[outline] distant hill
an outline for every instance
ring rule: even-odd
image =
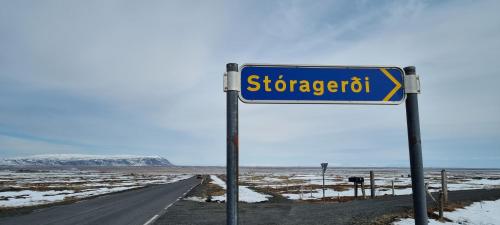
[[[167,159],[157,156],[143,156],[121,155],[112,156],[94,155],[68,154],[51,154],[49,155],[37,155],[26,157],[20,157],[0,159],[0,165],[13,166],[174,166]]]

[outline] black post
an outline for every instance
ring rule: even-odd
[[[358,182],[355,181],[354,183],[355,191],[355,199],[359,198],[358,197]]]
[[[363,198],[364,199],[366,199],[366,195],[364,183],[364,179],[361,183],[361,187]]]
[[[325,174],[328,164],[329,163],[321,163],[322,171],[323,185],[322,190],[323,188],[323,201],[325,198]]]
[[[415,224],[418,225],[426,225],[428,224],[424,177],[420,130],[419,119],[418,102],[417,93],[407,93],[406,104],[406,109],[408,133],[409,150],[410,156],[411,173],[413,197]],[[416,68],[413,66],[403,68],[407,76],[416,74]]]
[[[374,175],[374,171],[370,171],[370,182],[371,196],[372,200],[375,196],[375,190]]]
[[[322,179],[323,183],[322,187],[323,195],[323,200],[325,197],[325,172],[322,173],[322,177],[323,181]]]
[[[227,188],[226,211],[227,225],[238,225],[238,154],[239,150],[238,133],[238,90],[227,90],[227,157],[226,176],[227,174],[226,183]],[[228,83],[232,82],[230,77],[229,72],[238,72],[238,65],[235,63],[228,63],[226,67],[228,74]]]

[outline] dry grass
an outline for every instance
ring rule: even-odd
[[[322,189],[323,185],[318,185],[315,184],[311,185],[291,185],[287,186],[273,187],[271,184],[269,188],[265,187],[261,187],[261,189],[266,189],[266,190],[278,193],[295,193],[295,194],[303,192],[307,192],[313,189],[313,190]],[[346,191],[352,188],[352,185],[325,185],[325,188],[330,189],[332,189],[336,191]]]
[[[205,176],[205,178],[203,182],[200,186],[200,188],[195,189],[200,191],[196,192],[197,193],[192,193],[192,197],[193,196],[204,198],[207,198],[213,196],[218,196],[223,195],[225,194],[225,190],[221,187],[219,185],[213,184],[210,182],[212,181],[209,176]]]
[[[207,195],[214,196],[218,196],[223,195],[225,194],[225,190],[223,189],[218,185],[209,183],[208,185],[207,183]]]

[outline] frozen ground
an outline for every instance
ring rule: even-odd
[[[163,175],[152,174],[154,175],[127,173],[75,170],[61,170],[39,171],[22,170],[18,171],[4,170],[0,172],[0,207],[18,207],[38,205],[88,197],[136,188],[143,187],[149,184],[161,184],[174,182],[191,177],[192,175],[183,174]]]
[[[495,201],[491,201],[477,202],[463,209],[459,209],[452,212],[445,212],[444,216],[453,222],[441,222],[434,220],[429,220],[429,225],[449,225],[453,224],[472,225],[496,225],[500,224],[500,199]],[[415,224],[414,219],[404,219],[393,223],[395,225],[411,225]]]

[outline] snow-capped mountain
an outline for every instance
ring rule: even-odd
[[[65,154],[52,154],[48,155],[38,155],[26,157],[21,157],[0,159],[0,165],[19,166],[170,166],[174,165],[164,158],[159,156],[144,156],[122,155],[111,156],[97,155],[66,154]]]

